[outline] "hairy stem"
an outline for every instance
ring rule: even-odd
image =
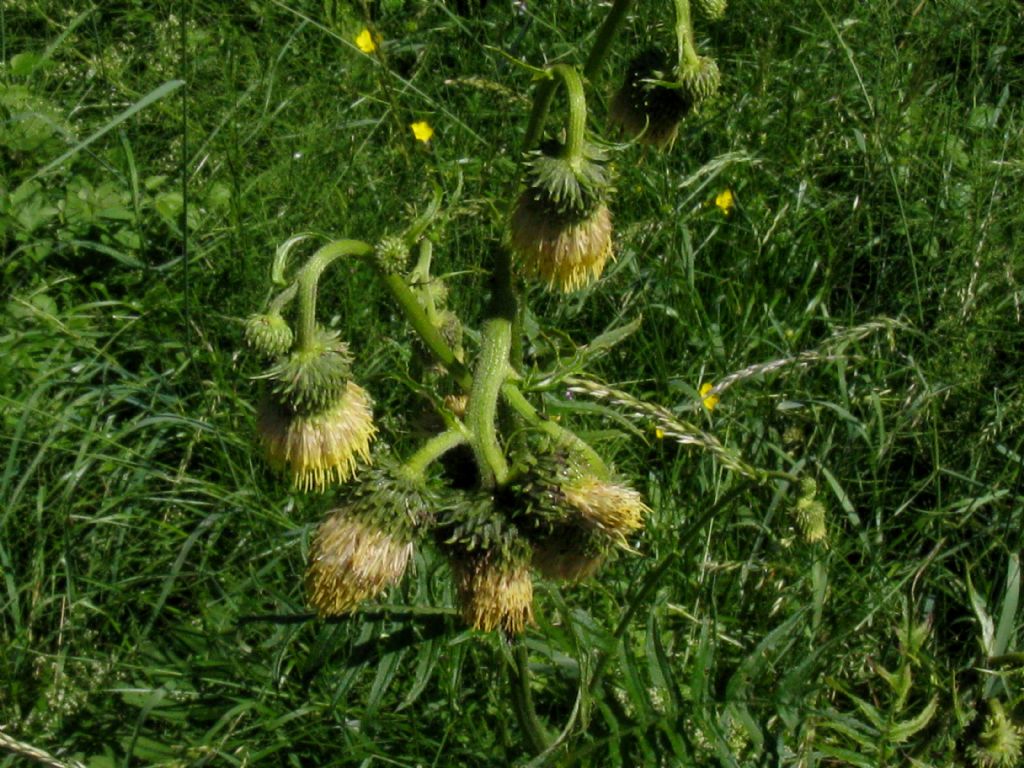
[[[675,0],[676,18],[676,31],[679,71],[686,69],[692,70],[699,67],[699,58],[695,48],[691,12],[689,0]]]
[[[448,451],[468,441],[468,436],[463,428],[456,427],[447,430],[431,438],[421,447],[404,463],[403,467],[410,477],[422,479],[428,466]]]
[[[633,4],[634,0],[615,0],[599,30],[593,47],[590,52],[583,70],[583,77],[590,81],[594,81],[599,73],[601,66],[611,49],[611,45],[629,10]]]
[[[299,316],[297,340],[297,348],[301,351],[310,351],[314,345],[316,326],[316,303],[318,282],[324,270],[338,258],[346,256],[367,256],[373,253],[373,247],[362,241],[344,239],[329,243],[318,250],[309,260],[299,272],[297,279],[299,304]]]
[[[467,368],[455,355],[436,327],[432,324],[423,308],[400,274],[392,273],[384,276],[385,282],[409,322],[436,358],[448,371],[463,390],[469,392],[472,386],[472,378]]]
[[[499,391],[510,371],[508,362],[511,343],[511,321],[502,317],[493,317],[484,323],[482,345],[467,408],[466,423],[471,434],[470,441],[484,486],[489,487],[504,484],[508,475],[508,465],[497,436],[496,417]]]

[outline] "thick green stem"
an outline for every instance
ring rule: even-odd
[[[499,390],[509,374],[509,355],[511,344],[511,321],[504,317],[493,317],[484,322],[480,354],[467,407],[466,424],[471,433],[470,442],[485,488],[501,485],[508,479],[508,465],[497,436],[496,419]]]
[[[611,49],[611,45],[629,10],[633,4],[634,0],[615,0],[613,5],[599,30],[593,47],[590,52],[583,71],[583,77],[592,82],[596,79],[602,65]]]
[[[403,468],[409,476],[418,479],[422,479],[428,466],[448,451],[468,441],[468,436],[462,428],[451,428],[428,440],[419,450],[404,463]]]
[[[297,349],[301,351],[310,351],[313,347],[316,333],[316,304],[318,281],[324,270],[335,260],[344,256],[367,256],[373,253],[373,247],[364,242],[355,240],[339,240],[327,244],[316,252],[299,272],[297,280],[299,304],[299,316],[297,340]]]
[[[692,70],[699,67],[699,58],[695,48],[691,12],[689,0],[675,0],[676,18],[676,30],[679,71],[686,69]]]
[[[560,77],[566,88],[569,111],[568,122],[566,128],[567,135],[564,156],[571,159],[577,158],[582,155],[585,142],[587,115],[585,93],[581,77],[575,68],[565,64],[559,64],[552,67],[552,71]]]
[[[402,276],[396,273],[384,275],[385,282],[407,319],[438,361],[446,368],[463,390],[470,391],[472,384],[472,378],[467,368],[455,355],[438,330],[430,321],[426,313]]]
[[[554,95],[555,80],[556,76],[561,80],[566,89],[569,111],[568,121],[566,127],[567,136],[563,156],[573,158],[581,156],[584,147],[586,126],[586,102],[582,79],[574,67],[564,64],[556,64],[549,68],[551,79],[547,80],[538,87],[524,145],[527,152],[541,137],[544,121]]]
[[[541,416],[513,382],[505,382],[500,391],[508,405],[530,425],[550,436],[559,444],[569,446],[585,461],[590,472],[600,480],[609,480],[610,472],[606,464],[593,448],[573,432]]]
[[[514,640],[514,664],[509,666],[510,687],[511,697],[518,720],[535,754],[539,754],[545,751],[551,743],[551,738],[537,716],[533,703],[530,682],[528,651],[525,642],[521,637]]]

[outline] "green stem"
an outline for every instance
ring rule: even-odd
[[[268,308],[268,314],[275,315],[280,315],[286,305],[293,300],[297,294],[298,288],[297,282],[293,282],[292,284],[278,294],[271,302]]]
[[[501,393],[510,407],[528,423],[551,437],[559,444],[571,446],[586,462],[591,473],[601,480],[609,480],[610,472],[606,464],[593,448],[573,432],[541,416],[513,382],[509,381],[502,384]]]
[[[593,47],[584,66],[583,75],[587,80],[593,82],[596,78],[604,61],[611,49],[611,45],[625,18],[634,0],[615,0],[613,5],[599,30]]]
[[[517,638],[514,642],[514,664],[509,667],[511,698],[520,724],[533,751],[537,754],[544,752],[551,743],[551,738],[537,716],[533,703],[530,682],[529,663],[527,646],[522,638]]]
[[[689,0],[675,0],[676,18],[676,30],[679,71],[687,69],[691,71],[699,67],[699,57],[695,48],[691,12]]]
[[[594,45],[589,54],[583,71],[583,77],[589,81],[595,80],[617,34],[634,0],[616,0],[598,31]],[[543,80],[536,88],[530,119],[523,144],[523,152],[531,150],[541,139],[544,122],[553,99],[557,82],[550,77]]]
[[[463,428],[451,428],[431,438],[404,463],[403,468],[410,478],[422,480],[426,469],[429,465],[448,451],[468,441],[468,436]]]
[[[466,424],[471,433],[470,442],[481,475],[483,487],[500,486],[507,480],[509,469],[497,436],[496,423],[498,396],[501,387],[510,372],[508,361],[511,344],[511,321],[504,317],[493,317],[484,322],[481,348],[467,407]]]
[[[373,247],[362,241],[344,239],[328,243],[312,255],[309,260],[299,272],[297,279],[297,287],[299,302],[299,316],[297,340],[297,349],[301,351],[312,351],[316,333],[316,304],[318,281],[324,270],[336,259],[346,256],[367,256],[373,253]]]
[[[463,390],[470,391],[473,384],[472,378],[467,368],[455,355],[436,327],[431,323],[426,313],[402,276],[396,273],[384,275],[385,283],[400,306],[409,322],[440,363],[446,368]]]
[[[563,156],[572,159],[582,156],[585,140],[587,115],[585,93],[581,77],[575,68],[565,64],[556,64],[550,70],[559,76],[566,88],[569,111],[569,119],[566,127],[567,135]]]

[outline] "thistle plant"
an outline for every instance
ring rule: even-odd
[[[400,583],[418,546],[434,548],[447,559],[461,618],[474,629],[515,638],[534,622],[534,575],[573,582],[592,577],[615,552],[636,554],[649,508],[640,491],[623,482],[597,450],[572,430],[546,417],[523,354],[521,321],[531,282],[560,295],[596,284],[613,255],[612,188],[607,149],[589,132],[586,90],[593,85],[631,3],[619,0],[610,10],[583,69],[564,62],[534,71],[537,83],[523,150],[519,191],[507,217],[508,233],[489,253],[490,298],[473,338],[479,340],[472,356],[463,345],[463,328],[472,326],[448,308],[446,282],[431,274],[434,251],[445,247],[430,225],[444,213],[439,186],[427,211],[402,232],[384,234],[375,244],[347,238],[326,243],[289,276],[290,252],[307,238],[295,237],[280,249],[271,276],[278,292],[265,310],[246,321],[246,342],[267,361],[257,427],[267,459],[302,491],[338,491],[338,504],[320,524],[311,541],[305,584],[308,603],[321,617],[346,615]],[[341,260],[357,260],[381,279],[415,334],[413,374],[436,410],[433,427],[416,449],[403,456],[372,445],[377,433],[370,394],[354,380],[359,358],[340,334],[318,322],[317,303],[321,275]],[[628,105],[657,106],[648,96],[665,97],[670,128],[645,117],[647,135],[661,143],[675,135],[679,119],[717,87],[717,67],[695,54],[687,0],[677,1],[678,65],[669,69],[676,82],[654,92],[632,91]],[[564,88],[566,113],[549,136],[544,136],[556,89]],[[519,692],[517,711],[528,733],[539,734],[526,694]],[[465,454],[472,470],[453,476],[447,457]],[[365,54],[376,49],[374,37],[363,36],[355,42]],[[521,655],[513,679],[528,685]],[[539,379],[563,379],[569,371],[554,370]]]

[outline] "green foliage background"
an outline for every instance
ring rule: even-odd
[[[452,306],[476,319],[487,291],[481,267],[503,231],[529,108],[530,74],[508,60],[580,62],[606,9],[595,3],[417,2],[70,2],[28,1],[0,9],[0,233],[4,303],[0,334],[0,738],[12,766],[36,748],[85,765],[525,765],[532,757],[510,711],[505,646],[461,627],[442,560],[425,549],[400,591],[353,619],[328,624],[305,618],[301,578],[310,534],[332,499],[291,494],[252,450],[256,363],[241,350],[241,318],[262,305],[273,248],[299,230],[373,240],[398,231],[429,201],[428,173],[461,192],[447,214],[434,262],[449,278]],[[528,350],[540,364],[642,315],[641,329],[598,362],[593,376],[698,424],[751,465],[815,478],[827,516],[827,543],[805,543],[792,513],[799,491],[784,481],[750,482],[701,449],[677,444],[603,399],[547,393],[546,409],[598,441],[654,508],[635,557],[621,557],[582,586],[539,588],[538,625],[527,633],[537,710],[556,732],[577,708],[575,727],[551,762],[584,765],[958,765],[973,757],[990,699],[1022,723],[1018,641],[1024,423],[1022,302],[1024,14],[1008,2],[733,2],[723,21],[698,25],[702,49],[718,57],[724,86],[664,155],[625,145],[615,153],[617,260],[597,285],[565,300],[532,290]],[[386,441],[407,448],[422,403],[408,388],[409,336],[368,269],[329,277],[320,302],[356,350],[358,379],[372,392]],[[671,44],[671,4],[640,1],[589,98],[592,130],[614,140],[606,107],[631,54],[653,42]],[[698,386],[757,365],[735,381],[712,412],[701,409]],[[369,18],[383,37],[383,60],[361,54],[352,42]],[[437,132],[428,146],[414,142],[408,124],[427,119]],[[727,216],[712,201],[728,187],[737,203]]]

